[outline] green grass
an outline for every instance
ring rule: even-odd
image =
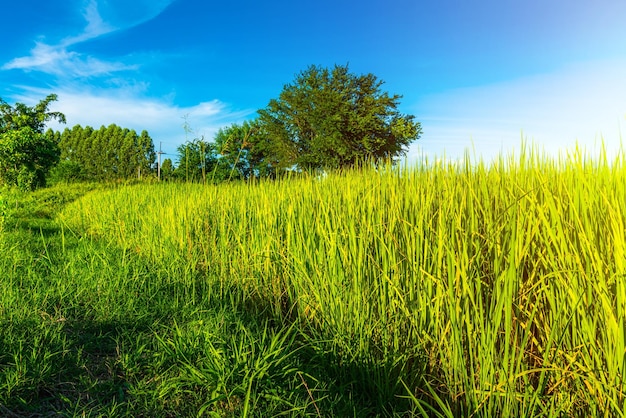
[[[626,166],[622,155],[609,163],[604,156],[591,160],[579,150],[561,159],[551,159],[525,147],[518,157],[502,158],[493,164],[423,164],[412,168],[366,169],[274,181],[220,185],[154,184],[94,190],[69,204],[70,196],[47,206],[50,195],[71,196],[69,187],[39,192],[22,210],[9,197],[0,268],[0,320],[5,331],[0,342],[0,409],[24,415],[54,411],[63,416],[470,416],[579,416],[622,417],[626,415]]]
[[[0,260],[0,325],[4,331],[0,334],[0,416],[121,416],[140,417],[221,416],[318,416],[318,407],[333,415],[362,416],[374,407],[363,401],[345,398],[343,388],[314,359],[314,354],[292,324],[271,318],[261,306],[249,307],[237,286],[216,287],[206,282],[204,275],[182,264],[158,265],[128,249],[105,241],[78,235],[54,221],[55,210],[87,189],[61,187],[40,191],[31,195],[3,192],[12,209],[4,230]],[[65,196],[52,204],[50,196]]]

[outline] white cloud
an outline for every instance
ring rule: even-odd
[[[71,54],[62,49],[37,42],[35,46],[31,51],[31,56],[17,58],[3,65],[2,69],[8,70],[9,69],[26,69],[39,68],[53,65],[57,62],[67,60]]]
[[[522,136],[554,155],[573,148],[577,142],[593,153],[598,150],[603,139],[609,153],[615,153],[621,145],[620,124],[624,124],[626,113],[626,85],[623,81],[623,76],[626,72],[626,60],[617,60],[573,65],[548,74],[538,75],[495,84],[456,90],[424,98],[416,107],[415,113],[423,124],[424,136],[412,149],[409,156],[416,156],[423,152],[430,154],[442,154],[444,149],[447,155],[454,157],[462,156],[466,148],[475,148],[477,154],[489,160],[501,151],[507,152],[520,146]]]
[[[109,24],[123,29],[127,29],[141,24],[151,20],[159,15],[176,0],[109,0],[103,1],[91,0],[91,3],[96,3],[97,7],[98,17],[102,16],[102,19]]]
[[[119,19],[123,26],[117,26],[104,20],[100,12],[102,8],[110,15],[117,8],[124,10],[126,1],[119,2],[88,0],[82,13],[87,25],[79,35],[65,37],[57,44],[48,44],[41,42],[36,42],[34,47],[28,56],[16,58],[3,65],[0,69],[5,70],[11,70],[18,69],[26,71],[39,71],[62,78],[67,79],[108,75],[118,71],[136,70],[138,66],[115,62],[104,61],[89,55],[81,54],[71,50],[72,46],[121,29],[126,29],[151,19],[161,13],[173,0],[150,1],[142,4],[140,9],[141,13],[135,13],[132,19],[123,22]]]
[[[104,75],[120,71],[138,69],[137,65],[129,65],[117,62],[106,62],[90,56],[85,56],[74,52],[68,51],[65,47],[48,45],[43,43],[36,43],[36,45],[31,51],[31,56],[17,58],[2,66],[3,70],[18,69],[29,71],[36,70],[60,77],[65,78],[86,77]]]
[[[62,41],[61,45],[65,47],[91,39],[96,38],[100,36],[117,30],[117,28],[104,21],[100,15],[98,8],[98,2],[95,0],[90,0],[83,11],[83,16],[86,20],[87,24],[83,32],[77,36],[66,38]]]

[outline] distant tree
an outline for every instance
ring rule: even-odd
[[[79,164],[73,161],[68,160],[60,161],[60,162],[50,170],[48,178],[53,184],[60,183],[70,183],[77,182],[85,180],[85,176],[82,168]]]
[[[334,168],[347,167],[366,160],[394,159],[406,153],[409,144],[421,136],[421,124],[415,121],[413,116],[401,114],[397,109],[401,96],[389,94],[380,90],[383,83],[371,74],[357,76],[350,73],[347,65],[330,69],[313,66],[297,75],[294,82],[285,86],[277,99],[271,100],[266,108],[259,111],[259,122],[269,139],[270,149],[266,150],[267,155],[273,155],[281,168],[299,167],[303,169]]]
[[[181,145],[176,149],[179,157],[176,172],[176,177],[185,181],[202,182],[222,180],[222,173],[217,173],[217,158],[214,144],[204,140],[203,138],[196,138]]]
[[[215,147],[219,155],[219,164],[224,173],[228,173],[228,178],[233,178],[249,179],[255,177],[265,177],[272,176],[275,172],[275,166],[276,162],[268,151],[268,140],[258,120],[246,121],[241,124],[233,124],[228,127],[220,129],[215,136]]]
[[[174,168],[173,163],[171,159],[168,158],[163,160],[161,167],[161,179],[165,181],[170,180],[173,176],[174,172]]]
[[[67,129],[60,135],[61,162],[65,168],[65,172],[74,174],[81,173],[82,178],[86,180],[107,181],[120,180],[143,177],[152,172],[156,157],[153,142],[147,131],[143,131],[138,135],[136,131],[112,124],[107,127],[103,126],[96,131],[91,127],[74,126],[71,130]]]
[[[138,177],[141,172],[140,166],[138,159],[140,153],[138,148],[137,133],[133,130],[124,130],[117,128],[120,130],[114,138],[116,139],[114,144],[109,144],[115,147],[117,144],[117,153],[113,153],[114,159],[111,164],[115,169],[116,173],[119,178],[125,178]]]
[[[144,176],[152,172],[155,165],[157,155],[154,147],[154,143],[147,130],[143,130],[137,138],[136,147],[136,151],[134,155],[135,160],[134,160],[140,176]]]
[[[50,104],[58,99],[56,95],[51,94],[32,107],[17,102],[13,107],[0,98],[0,182],[11,185],[15,185],[24,190],[31,190],[45,185],[46,176],[49,170],[58,162],[60,154],[58,143],[60,136],[53,133],[44,133],[46,123],[50,120],[55,119],[65,124],[65,117],[62,113],[49,111]]]

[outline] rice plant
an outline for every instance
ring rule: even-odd
[[[603,155],[590,159],[580,148],[560,158],[551,158],[530,147],[522,147],[518,156],[503,156],[491,163],[465,161],[367,168],[280,180],[220,185],[167,184],[139,185],[89,194],[66,208],[60,217],[69,230],[103,238],[128,252],[159,265],[175,265],[189,273],[185,283],[187,303],[199,304],[198,298],[225,298],[236,287],[243,303],[254,312],[292,324],[315,358],[352,394],[376,399],[380,414],[408,413],[438,416],[626,416],[626,167],[621,153],[611,162]]]

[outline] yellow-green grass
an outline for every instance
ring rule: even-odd
[[[5,231],[0,233],[0,410],[0,416],[99,416],[116,417],[277,416],[311,416],[319,406],[328,416],[366,415],[370,404],[325,394],[341,390],[301,353],[303,346],[293,325],[248,312],[241,305],[240,291],[234,287],[222,300],[201,297],[209,290],[201,274],[183,265],[157,265],[131,251],[105,241],[77,235],[63,229],[53,218],[65,204],[92,189],[94,185],[59,185],[31,193],[0,189],[7,211]],[[187,284],[195,280],[199,284],[193,289]]]
[[[177,264],[202,275],[220,299],[234,286],[242,290],[246,304],[292,322],[320,355],[332,356],[337,369],[354,371],[347,377],[363,380],[362,386],[384,402],[402,396],[415,414],[449,416],[626,416],[626,167],[622,154],[610,162],[603,156],[591,160],[579,150],[557,160],[525,147],[518,157],[503,157],[493,163],[422,163],[415,166],[356,170],[280,180],[220,185],[174,184],[140,185],[93,193],[68,206],[61,218],[70,229],[100,236],[157,264]]]

